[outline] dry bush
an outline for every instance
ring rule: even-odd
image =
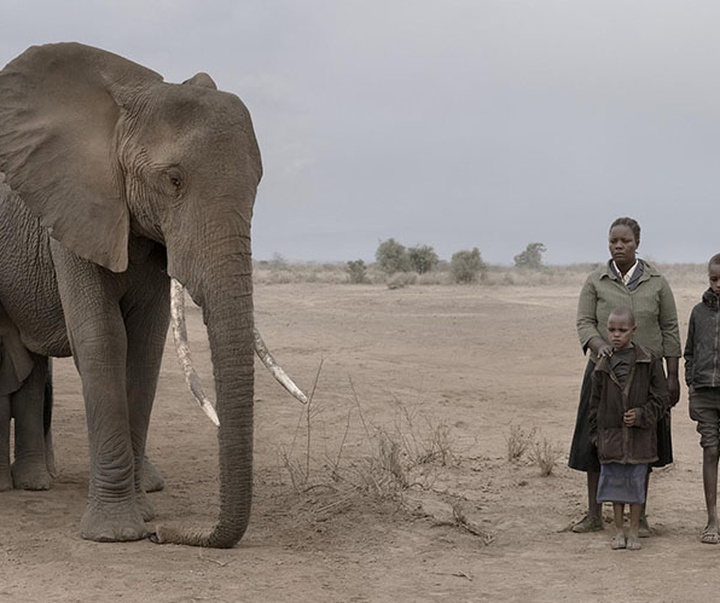
[[[322,411],[312,401],[316,387],[298,421],[298,428],[289,449],[280,452],[281,466],[288,474],[301,507],[311,522],[320,524],[340,514],[356,512],[386,514],[408,514],[417,517],[418,509],[410,490],[420,490],[420,496],[447,496],[447,491],[433,489],[434,481],[447,466],[458,462],[451,428],[443,422],[439,423],[393,398],[394,416],[390,424],[376,425],[366,419],[352,381],[349,380],[353,401],[348,410],[344,431],[335,454],[328,454],[327,445],[321,457],[316,454],[322,438],[316,438],[317,420]],[[485,546],[494,542],[494,536],[479,525],[469,520],[458,503],[452,505],[452,517],[445,519],[445,513],[422,515],[437,520],[433,525],[445,525],[476,535]],[[350,434],[358,435],[359,441],[351,440]]]
[[[530,431],[526,431],[518,425],[511,425],[509,433],[506,437],[507,449],[507,457],[509,462],[518,462],[531,447],[535,441],[535,437],[538,429],[534,426]]]
[[[387,284],[388,289],[396,289],[405,287],[416,283],[418,276],[416,272],[397,272],[388,277]]]
[[[543,438],[542,443],[539,441],[535,441],[529,452],[529,460],[539,466],[541,476],[547,476],[551,475],[553,470],[562,454],[562,451],[560,447],[549,442],[547,438]]]
[[[280,463],[289,476],[294,489],[299,493],[321,487],[348,502],[355,496],[369,497],[374,500],[402,502],[402,493],[412,487],[429,488],[438,471],[456,461],[452,429],[447,425],[412,411],[395,398],[395,415],[391,425],[375,425],[366,419],[353,385],[350,381],[354,404],[348,411],[344,432],[336,452],[331,455],[327,450],[318,458],[314,434],[317,429],[315,421],[322,410],[313,403],[314,386],[309,402],[303,410],[292,443],[279,453]],[[348,459],[346,449],[352,423],[359,421],[362,435],[361,454]]]

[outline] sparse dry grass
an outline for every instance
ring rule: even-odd
[[[458,461],[452,430],[447,424],[415,411],[394,397],[390,402],[396,410],[391,424],[376,424],[367,419],[350,378],[349,382],[353,403],[348,410],[344,431],[334,452],[328,451],[316,436],[323,429],[317,420],[322,411],[313,401],[313,394],[299,418],[295,435],[289,447],[279,452],[280,466],[297,494],[312,500],[310,505],[317,520],[324,521],[332,514],[345,511],[354,505],[360,505],[364,508],[386,508],[390,504],[394,509],[410,511],[403,496],[410,490],[425,492],[432,490],[434,482],[441,471]],[[360,441],[349,441],[350,433],[360,436]],[[320,379],[321,370],[319,368],[313,392]],[[457,522],[454,527],[462,527],[468,531],[473,531]]]
[[[562,448],[550,442],[545,438],[539,439],[537,427],[526,430],[518,425],[511,425],[509,432],[505,439],[507,443],[507,457],[509,462],[518,462],[526,455],[529,462],[539,467],[541,476],[550,476],[554,468],[562,455]]]
[[[547,438],[543,438],[542,442],[536,440],[529,451],[529,460],[540,468],[540,475],[545,477],[551,475],[556,465],[562,454],[562,449],[558,446],[548,441]]]
[[[535,427],[527,431],[518,425],[511,425],[509,433],[506,437],[507,449],[507,457],[509,462],[516,462],[520,460],[533,444],[537,431]]]

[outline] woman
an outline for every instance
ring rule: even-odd
[[[634,340],[648,348],[659,358],[664,358],[670,406],[674,406],[679,398],[678,362],[681,352],[676,306],[672,292],[665,278],[649,262],[637,258],[636,252],[640,242],[640,227],[634,219],[622,216],[612,223],[609,233],[609,248],[611,259],[589,275],[581,291],[578,304],[577,329],[584,352],[591,351],[582,384],[576,424],[568,463],[571,468],[587,472],[588,514],[571,528],[578,533],[602,530],[602,506],[596,499],[600,470],[596,447],[591,444],[589,435],[588,410],[591,392],[591,375],[597,359],[612,354],[612,347],[607,340],[606,325],[609,314],[617,307],[629,307],[635,315],[637,328]],[[660,467],[673,461],[669,409],[665,417],[658,422],[658,461],[651,466]],[[640,527],[640,536],[650,536],[650,531],[643,506]]]

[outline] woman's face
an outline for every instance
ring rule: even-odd
[[[632,230],[629,226],[623,225],[616,225],[610,230],[609,237],[609,251],[612,258],[619,267],[629,268],[635,263],[637,244]]]

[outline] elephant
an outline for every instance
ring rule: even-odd
[[[55,469],[50,427],[52,406],[52,384],[48,358],[28,352],[22,344],[16,329],[0,305],[0,491],[16,488],[31,490],[46,490],[51,487]],[[12,418],[15,422],[14,463],[10,463],[10,427]]]
[[[72,357],[81,379],[89,439],[89,494],[79,527],[82,538],[97,541],[131,541],[150,537],[156,542],[227,548],[239,543],[248,525],[252,497],[254,342],[251,223],[256,193],[262,174],[262,162],[249,111],[236,95],[218,90],[210,75],[202,72],[179,84],[166,82],[158,73],[113,53],[74,42],[32,46],[0,70],[0,168],[6,182],[0,185],[0,303],[27,350],[40,357]],[[145,526],[155,515],[140,482],[148,427],[170,315],[170,278],[178,280],[201,310],[208,333],[217,401],[219,456],[220,509],[216,523],[203,529],[186,526]]]

